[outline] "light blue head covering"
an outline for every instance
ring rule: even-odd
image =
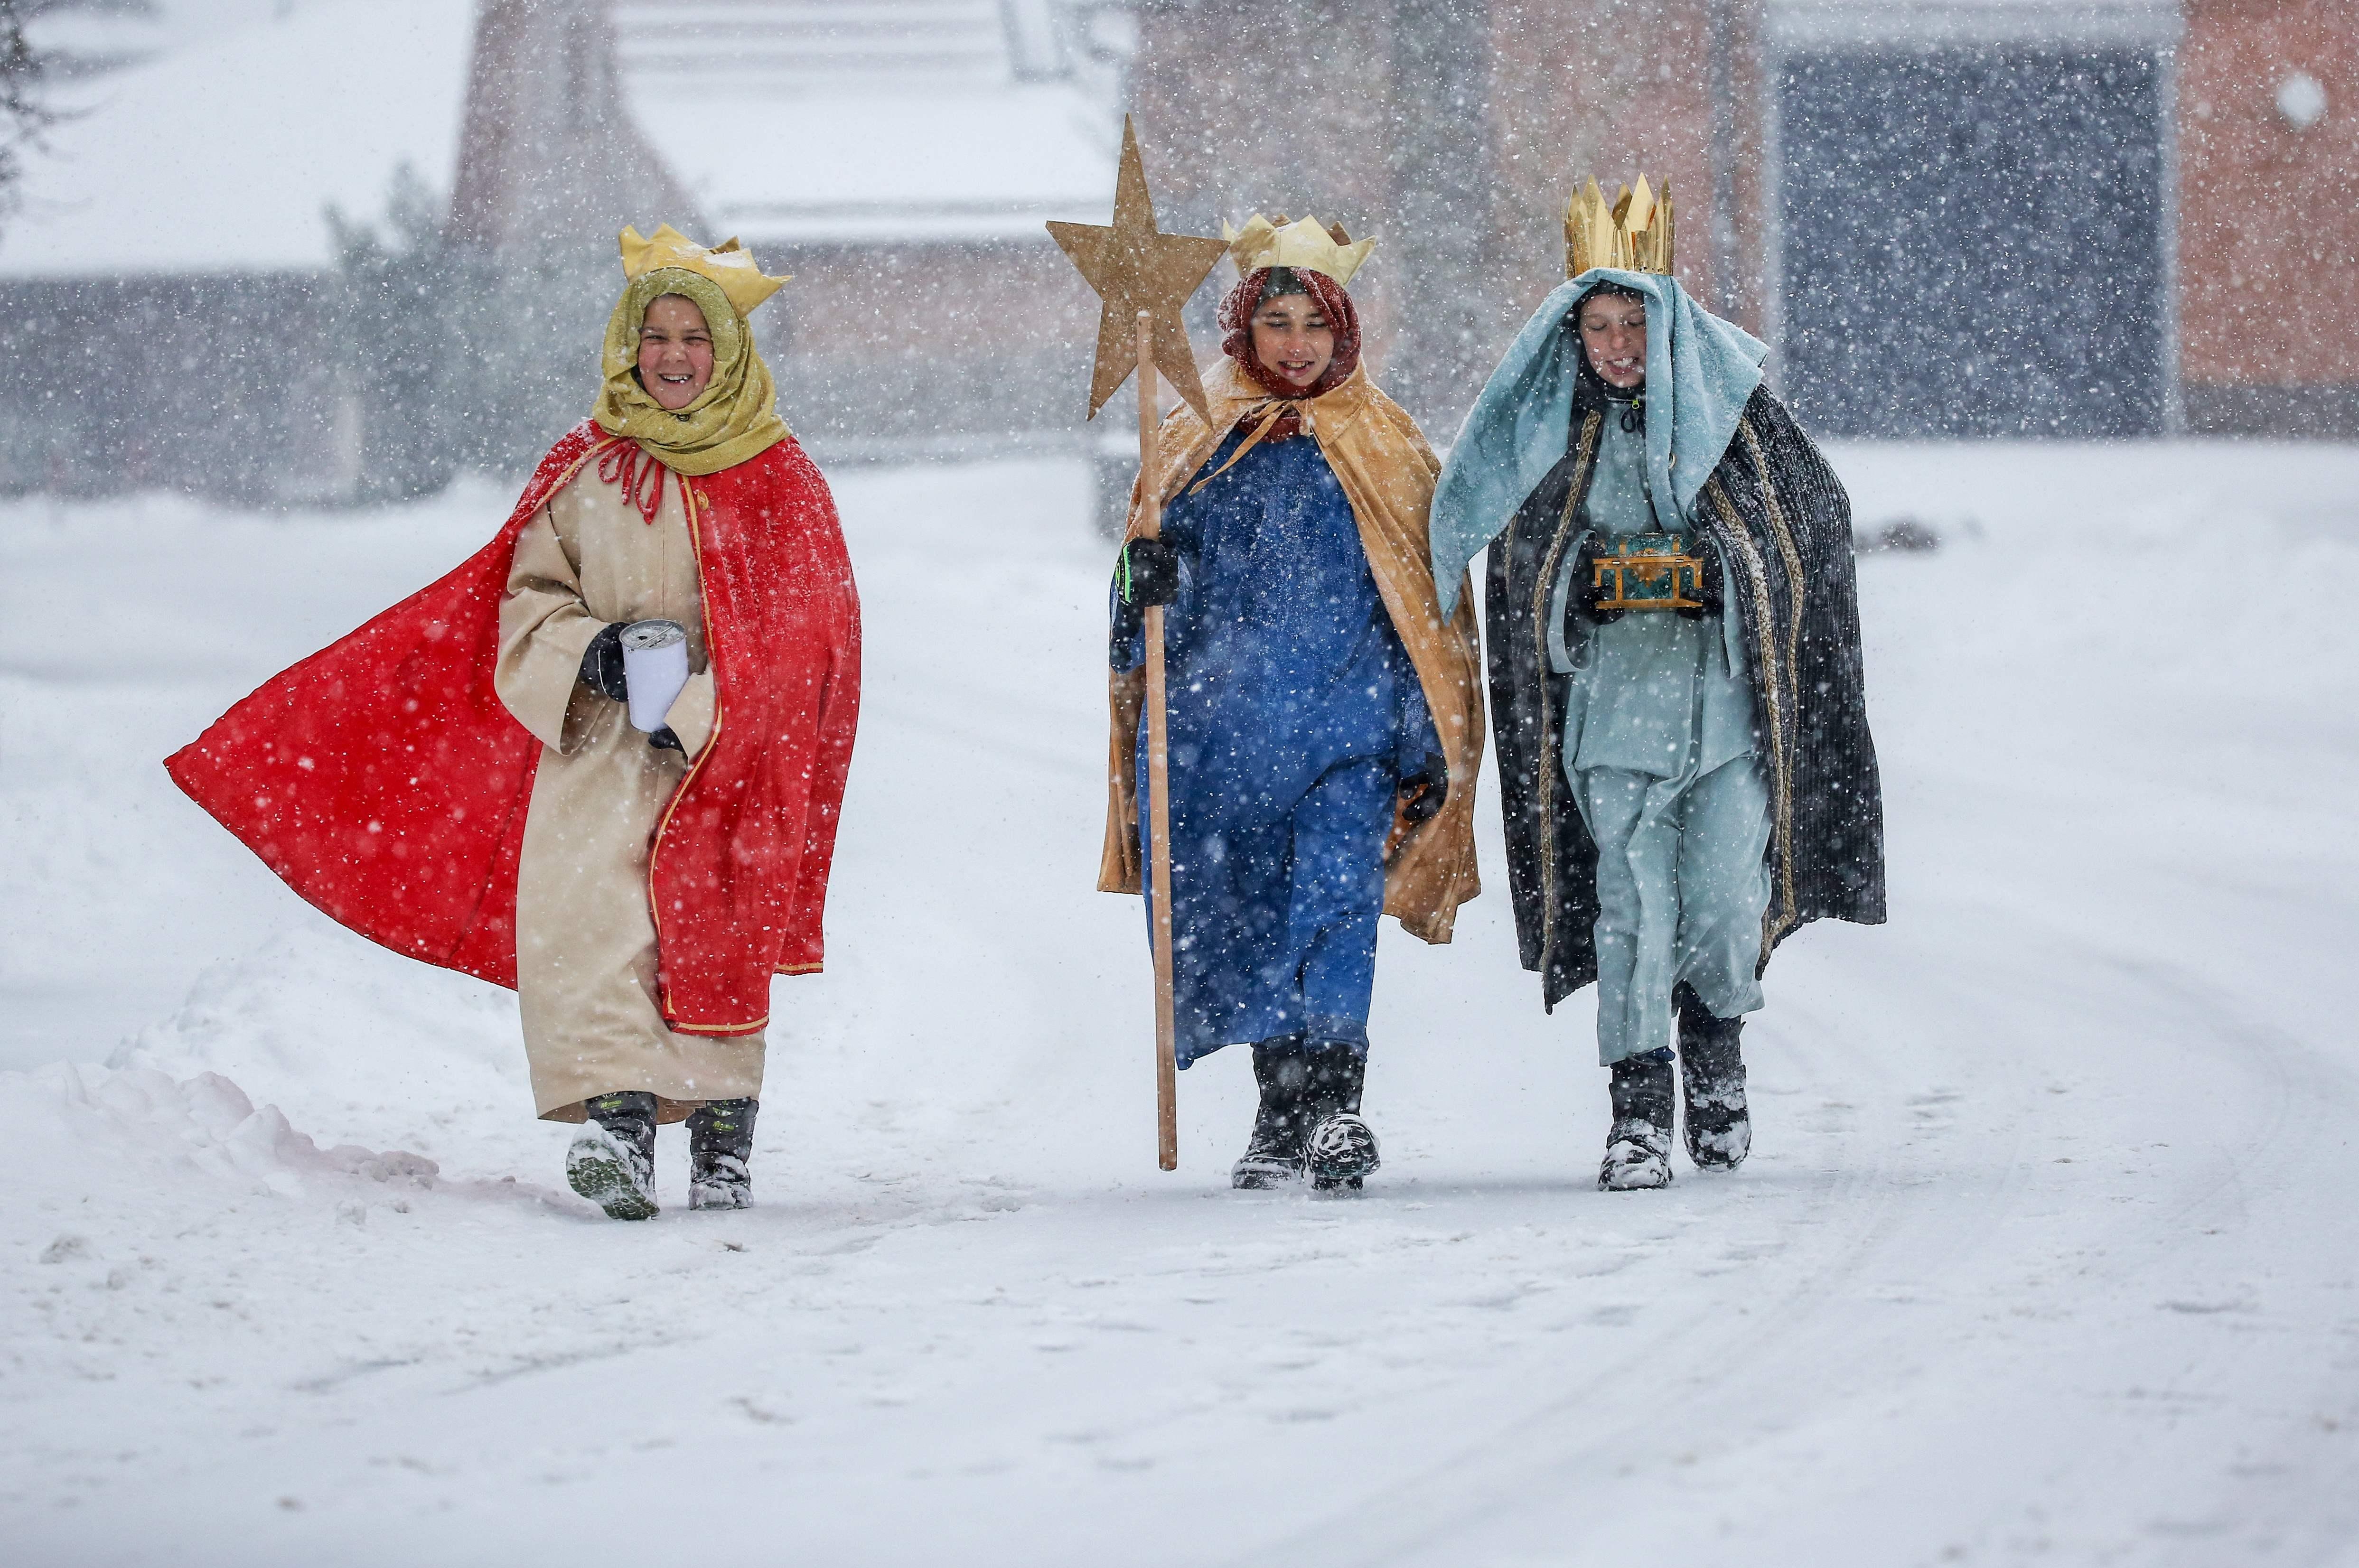
[[[1452,611],[1463,569],[1508,523],[1518,507],[1564,453],[1581,352],[1577,331],[1564,324],[1582,298],[1599,283],[1617,284],[1644,297],[1647,303],[1647,463],[1654,495],[1671,497],[1681,526],[1693,526],[1693,502],[1735,434],[1745,404],[1762,378],[1767,345],[1697,304],[1672,276],[1596,267],[1556,288],[1525,325],[1467,416],[1438,483],[1431,506],[1430,537],[1433,570],[1444,615]]]

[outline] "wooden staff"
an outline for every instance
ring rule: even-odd
[[[1176,1033],[1164,607],[1151,604],[1145,611],[1150,876],[1156,1000],[1156,1072],[1159,1169],[1177,1169]],[[1137,311],[1136,329],[1141,511],[1138,536],[1149,539],[1158,539],[1161,515],[1158,464],[1158,400],[1150,312]]]
[[[1157,226],[1134,125],[1125,117],[1113,222],[1109,226],[1049,221],[1047,230],[1099,296],[1100,307],[1089,407],[1093,419],[1131,373],[1137,375],[1142,511],[1140,537],[1158,538],[1162,498],[1158,490],[1158,369],[1181,398],[1209,425],[1209,408],[1180,313],[1227,247],[1216,238],[1163,234]],[[1165,1171],[1177,1169],[1176,1063],[1164,612],[1149,605],[1144,613],[1148,756],[1147,815],[1157,1012],[1158,1164]]]

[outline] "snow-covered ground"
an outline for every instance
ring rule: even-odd
[[[2359,1049],[2345,988],[2354,971],[2359,450],[2198,445],[1845,449],[1835,454],[1867,522],[1913,513],[1945,528],[1941,551],[1863,561],[1871,699],[1889,795],[1893,924],[1810,929],[1780,953],[1748,1040],[1758,1122],[1749,1166],[1647,1195],[1593,1191],[1606,1111],[1585,996],[1549,1019],[1515,961],[1495,817],[1485,802],[1487,893],[1441,950],[1386,933],[1368,1103],[1387,1161],[1361,1202],[1230,1193],[1224,1177],[1249,1114],[1249,1062],[1232,1051],[1182,1077],[1182,1170],[1154,1170],[1147,964],[1136,904],[1093,894],[1103,757],[1102,569],[1080,468],[1047,463],[853,474],[839,485],[867,607],[869,680],[821,978],[780,982],[752,1211],[611,1224],[562,1189],[563,1129],[531,1121],[510,996],[378,951],[315,917],[169,787],[157,762],[246,689],[461,558],[506,507],[481,485],[400,512],[256,517],[168,500],[0,508],[0,1557],[15,1567],[735,1562],[832,1564],[1796,1564],[2359,1563]],[[661,1151],[667,1198],[684,1196],[677,1128]]]

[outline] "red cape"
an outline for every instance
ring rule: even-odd
[[[516,895],[524,825],[541,746],[506,710],[494,688],[501,604],[517,534],[551,495],[614,440],[585,420],[549,451],[496,538],[455,571],[262,686],[165,764],[175,782],[309,901],[347,927],[399,953],[512,987],[516,985]],[[701,479],[675,478],[688,496],[716,697],[715,732],[676,792],[654,836],[649,877],[664,1016],[680,1032],[747,1034],[766,1023],[771,975],[817,971],[822,961],[821,919],[839,811],[858,714],[859,602],[830,493],[809,456],[789,438],[747,462]]]

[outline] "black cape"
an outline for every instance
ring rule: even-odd
[[[1772,794],[1771,901],[1765,916],[1761,964],[1799,926],[1824,916],[1873,925],[1886,920],[1881,784],[1865,713],[1849,498],[1814,444],[1766,387],[1752,393],[1735,437],[1696,500],[1698,518],[1723,555],[1727,602],[1740,609],[1755,699],[1755,746]],[[1548,587],[1575,539],[1607,408],[1585,385],[1574,401],[1566,454],[1525,500],[1503,536],[1489,545],[1486,599],[1489,684],[1502,789],[1509,876],[1524,967],[1541,972],[1548,1007],[1595,978],[1596,852],[1560,765],[1569,677],[1552,672],[1547,656]]]

